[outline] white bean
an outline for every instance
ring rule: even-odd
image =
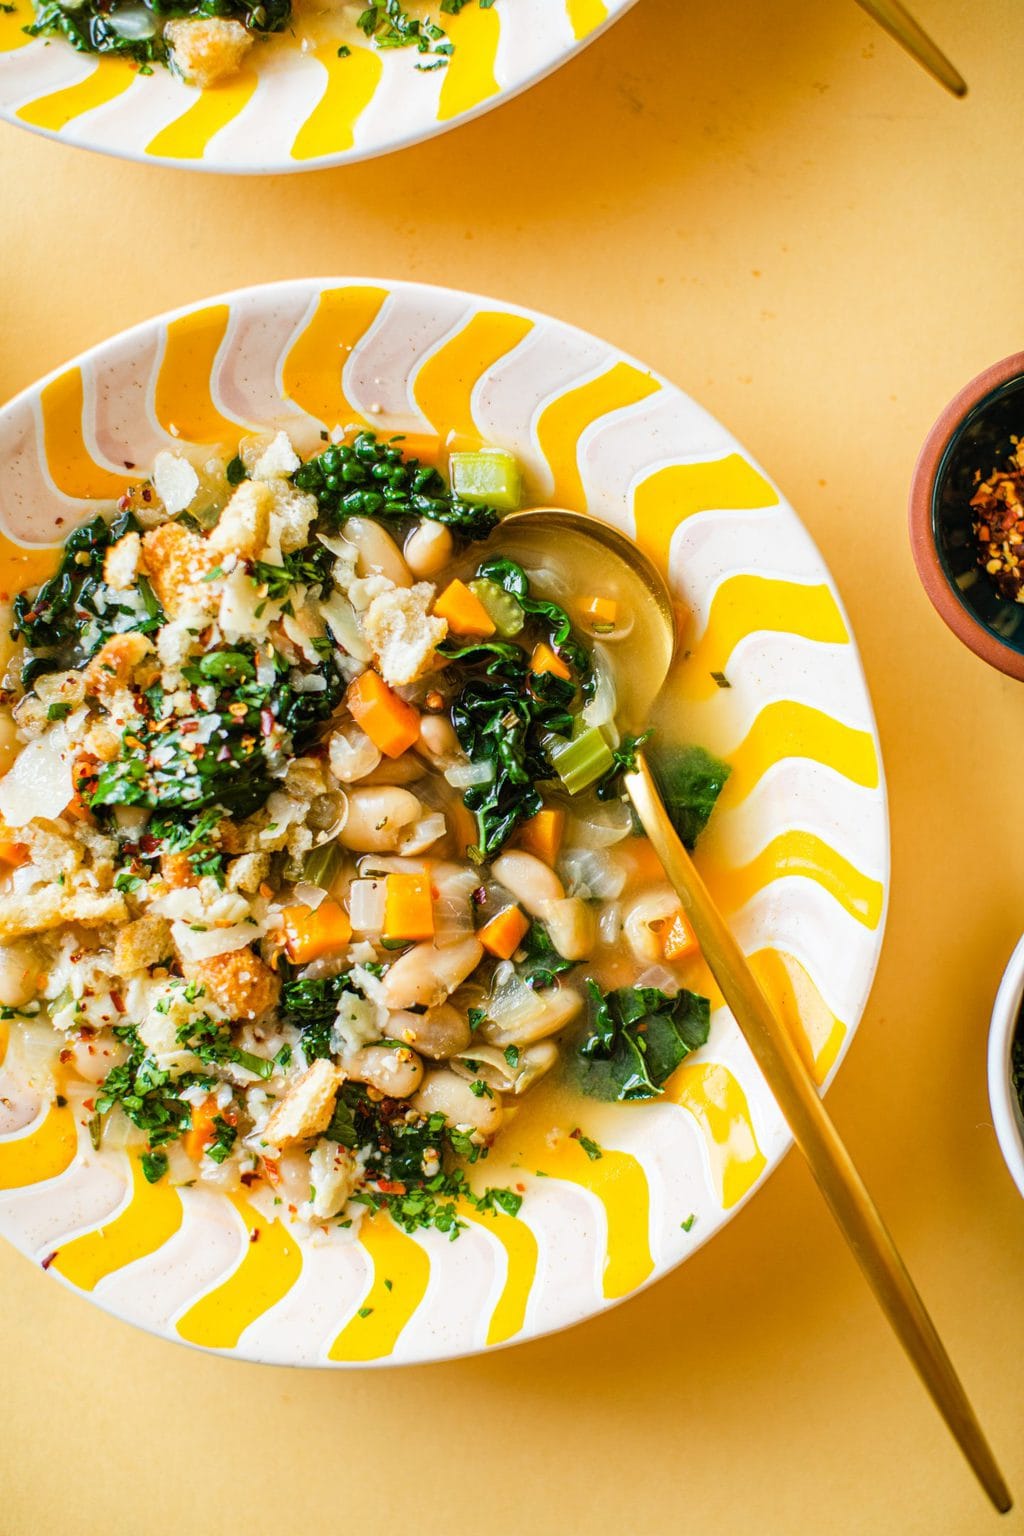
[[[354,721],[347,721],[337,728],[330,737],[328,759],[332,774],[343,783],[350,784],[362,779],[380,764],[382,753]]]
[[[480,1029],[481,1034],[490,1044],[505,1047],[511,1044],[522,1047],[550,1037],[557,1033],[579,1014],[583,1006],[582,997],[571,986],[537,989],[535,996],[544,1005],[543,1010],[524,1020],[505,1027],[491,1019],[485,1019]]]
[[[472,1033],[467,1019],[459,1010],[448,1004],[441,1004],[422,1014],[401,1011],[391,1015],[388,1030],[391,1035],[415,1047],[416,1051],[432,1060],[442,1060],[469,1047]]]
[[[350,792],[347,820],[337,839],[344,846],[358,852],[393,851],[397,846],[402,828],[418,820],[422,813],[421,802],[409,791],[396,786],[380,786],[371,788],[358,788]]]
[[[530,853],[519,851],[510,851],[499,856],[492,864],[493,877],[508,890],[531,916],[542,918],[546,902],[564,900],[565,892],[562,882],[556,873],[540,859]]]
[[[41,966],[38,956],[30,945],[22,943],[13,943],[0,947],[0,1005],[11,1008],[21,1008],[35,996],[40,978]]]
[[[483,958],[483,947],[474,936],[442,947],[426,942],[420,943],[404,953],[392,966],[383,979],[383,1002],[390,1010],[404,1010],[415,1006],[434,1007],[443,1002],[472,972]]]
[[[0,707],[0,775],[5,774],[13,765],[22,745],[17,738],[15,722],[9,710],[5,707]]]
[[[579,896],[545,902],[541,915],[553,944],[560,955],[571,961],[581,961],[591,953],[596,944],[597,928],[594,909]]]
[[[450,1125],[471,1131],[477,1137],[487,1141],[495,1135],[503,1120],[503,1104],[498,1094],[475,1094],[471,1082],[446,1069],[428,1072],[420,1089],[411,1100],[413,1108],[427,1115],[442,1113]]]
[[[356,570],[359,577],[364,577],[371,574],[382,574],[397,586],[408,587],[412,585],[412,575],[406,562],[394,541],[385,530],[372,520],[356,516],[345,521],[342,537],[357,550]]]
[[[410,570],[418,580],[434,576],[444,569],[452,558],[453,540],[450,531],[444,524],[432,519],[423,519],[409,535],[404,545],[404,556]]]
[[[679,896],[668,886],[659,886],[643,892],[626,907],[623,920],[623,927],[628,944],[635,958],[649,963],[663,959],[661,928],[680,908]]]
[[[426,714],[421,717],[419,738],[414,748],[436,766],[443,767],[450,766],[452,762],[465,760],[453,725],[445,716],[438,714]]]
[[[406,1046],[396,1048],[383,1045],[370,1045],[343,1058],[344,1069],[353,1080],[367,1084],[388,1097],[399,1099],[408,1097],[418,1089],[423,1079],[423,1064],[416,1052]]]
[[[70,1052],[70,1064],[77,1075],[86,1081],[94,1083],[101,1083],[119,1059],[122,1053],[116,1042],[107,1042],[103,1036],[93,1038],[85,1038],[72,1041],[67,1048]]]
[[[412,753],[408,753],[397,759],[383,759],[376,768],[361,780],[361,785],[369,786],[382,785],[403,785],[414,782],[424,776],[425,769],[422,760]]]

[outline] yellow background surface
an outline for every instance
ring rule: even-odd
[[[6,397],[82,348],[149,314],[241,284],[301,274],[388,275],[466,287],[547,310],[622,345],[671,377],[722,418],[774,474],[824,550],[851,614],[877,710],[889,783],[893,836],[892,910],[876,990],[829,1104],[910,1262],[1020,1499],[1024,1500],[1024,1209],[998,1156],[985,1090],[986,1022],[1000,971],[1024,923],[1024,819],[1018,810],[1024,727],[1022,691],[964,651],[934,616],[916,580],[905,533],[906,490],[919,443],[946,400],[981,367],[1023,345],[1024,261],[1021,216],[1024,14],[1019,0],[914,0],[973,88],[959,105],[920,75],[848,0],[643,0],[619,25],[542,86],[464,129],[391,159],[324,174],[233,180],[123,164],[0,127],[0,198],[4,227],[0,305],[0,397]],[[0,1248],[0,1533],[327,1532],[518,1535],[706,1532],[972,1536],[997,1526],[894,1342],[795,1155],[743,1213],[689,1264],[631,1303],[574,1331],[486,1358],[399,1372],[329,1374],[260,1368],[203,1356],[132,1331]],[[1001,1528],[1024,1530],[1019,1510]]]

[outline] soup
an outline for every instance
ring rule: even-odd
[[[621,789],[642,739],[617,730],[624,658],[651,618],[601,574],[564,568],[558,547],[500,520],[523,500],[519,465],[500,448],[452,453],[442,476],[439,444],[350,433],[302,460],[285,432],[245,438],[236,455],[193,464],[184,454],[160,454],[150,477],[68,537],[55,576],[14,599],[0,713],[0,1005],[16,1025],[12,1045],[42,1088],[71,1098],[97,1147],[134,1148],[147,1178],[262,1191],[299,1223],[350,1223],[360,1207],[387,1208],[400,1224],[458,1231],[457,1199],[518,1211],[515,1185],[477,1192],[469,1170],[486,1157],[521,1104],[558,1088],[563,1119],[597,1099],[623,1105],[656,1097],[681,1060],[707,1041],[709,1002],[684,984],[697,954],[694,937]],[[662,753],[668,801],[688,842],[703,828],[728,770],[706,752]]]

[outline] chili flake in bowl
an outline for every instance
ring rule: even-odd
[[[1018,438],[1013,438],[1014,450],[1005,468],[995,469],[982,481],[980,470],[976,472],[979,484],[970,504],[974,511],[973,530],[978,543],[978,561],[1002,596],[1017,603],[1024,602],[1024,453]]]

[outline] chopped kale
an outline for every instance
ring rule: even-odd
[[[535,919],[530,925],[521,947],[526,955],[520,967],[520,973],[528,985],[534,989],[551,987],[555,982],[557,976],[572,969],[575,962],[565,959],[556,949],[544,924]]]
[[[592,1005],[588,1032],[577,1049],[577,1078],[582,1089],[593,1097],[623,1101],[655,1098],[676,1068],[687,1055],[706,1043],[709,1031],[710,1004],[706,998],[682,989],[675,997],[651,987],[622,987],[603,995],[596,981],[586,981]]]
[[[650,765],[667,811],[681,840],[691,851],[706,825],[718,798],[731,772],[731,767],[701,747],[692,746],[682,749],[668,748],[650,753]]]
[[[150,35],[142,37],[130,35],[128,27],[118,28],[118,12],[135,17],[136,7],[128,0],[87,0],[77,5],[65,0],[37,0],[35,22],[24,29],[32,36],[61,35],[79,52],[115,54],[138,63],[141,73],[151,73],[154,64],[167,64],[168,49],[161,32],[163,22],[175,17],[224,17],[239,21],[251,31],[262,33],[280,31],[291,17],[291,0],[256,0],[251,4],[236,0],[158,0],[152,6],[153,23]]]

